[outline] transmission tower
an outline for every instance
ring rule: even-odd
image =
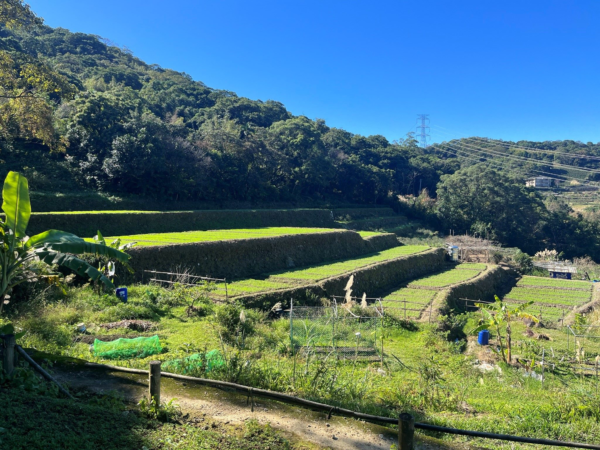
[[[420,140],[420,147],[424,148],[428,147],[428,139],[430,136],[428,133],[430,128],[429,125],[430,119],[428,118],[430,114],[418,114],[417,125],[416,129],[421,131],[417,134],[419,134]]]

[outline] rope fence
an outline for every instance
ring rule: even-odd
[[[241,392],[247,395],[254,411],[254,396],[266,398],[290,404],[306,407],[327,413],[328,420],[332,414],[359,419],[368,422],[398,425],[398,450],[414,450],[414,429],[443,433],[490,439],[560,447],[591,449],[600,450],[600,445],[516,436],[467,430],[416,422],[410,414],[403,413],[397,418],[371,415],[331,405],[304,399],[281,393],[223,381],[194,377],[161,371],[161,361],[150,361],[148,370],[125,368],[117,366],[93,363],[85,363],[83,367],[143,375],[148,375],[149,387],[148,395],[151,400],[160,401],[161,377],[194,382],[216,388],[225,388]],[[73,399],[70,393],[61,386],[58,381],[48,374],[19,346],[15,344],[14,335],[0,335],[2,341],[3,359],[3,370],[8,367],[13,368],[15,350],[20,354],[37,370],[49,380],[57,384],[63,393]]]

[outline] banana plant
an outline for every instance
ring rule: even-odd
[[[36,273],[30,269],[33,262],[40,261],[45,264],[63,266],[82,276],[87,276],[95,282],[100,282],[108,289],[114,289],[114,285],[108,277],[97,269],[74,255],[89,254],[106,257],[126,264],[130,256],[118,249],[98,243],[87,242],[73,234],[57,230],[49,230],[31,237],[27,237],[26,230],[31,214],[31,208],[27,178],[19,173],[10,171],[6,177],[2,192],[3,199],[2,208],[6,217],[0,220],[0,315],[5,304],[9,303],[10,293],[14,287],[22,283],[36,279]]]
[[[476,328],[472,330],[469,334],[474,334],[485,329],[491,328],[496,330],[500,346],[501,355],[505,363],[510,363],[512,360],[512,347],[511,322],[515,319],[529,319],[536,323],[540,322],[537,317],[523,311],[535,301],[530,301],[519,305],[511,310],[498,296],[495,296],[495,303],[475,303],[475,306],[480,307],[488,318],[480,320],[480,325]],[[506,329],[506,355],[505,352],[501,334],[501,327],[505,325]]]

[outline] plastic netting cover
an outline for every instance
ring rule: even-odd
[[[206,371],[210,371],[216,368],[222,367],[224,364],[224,360],[221,354],[218,350],[211,350],[205,354],[199,353],[193,354],[188,357],[169,361],[163,363],[162,368],[166,371],[174,371],[179,373],[186,374],[198,369],[202,369],[204,361],[206,361]]]
[[[94,342],[94,356],[109,359],[143,358],[152,355],[162,353],[162,348],[160,344],[159,337],[156,335],[151,337],[140,337],[132,339],[120,338],[116,340],[108,342],[104,342],[97,339]]]

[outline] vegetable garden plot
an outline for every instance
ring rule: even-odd
[[[523,277],[511,291],[505,296],[504,300],[508,303],[523,303],[531,301],[535,303],[528,309],[532,314],[536,315],[543,320],[560,321],[573,309],[582,305],[590,301],[592,294],[592,284],[588,282],[574,281],[535,277]]]
[[[393,292],[382,299],[382,304],[385,314],[400,319],[415,319],[419,318],[425,309],[430,305],[437,293],[435,290],[413,289],[406,287]]]
[[[291,307],[289,311],[290,333],[290,343],[296,354],[308,359],[313,357],[322,358],[333,356],[344,359],[380,360],[382,356],[380,351],[383,322],[383,315],[378,302],[365,308],[356,305],[349,307],[345,305],[339,305],[334,301],[332,307]]]
[[[539,277],[525,276],[517,283],[517,286],[539,286],[559,288],[577,289],[591,291],[592,287],[592,283],[587,281],[565,280],[556,279]]]
[[[444,272],[428,276],[409,283],[409,287],[431,288],[434,289],[439,288],[466,281],[475,277],[481,273],[484,269],[476,269],[463,268],[457,267]]]

